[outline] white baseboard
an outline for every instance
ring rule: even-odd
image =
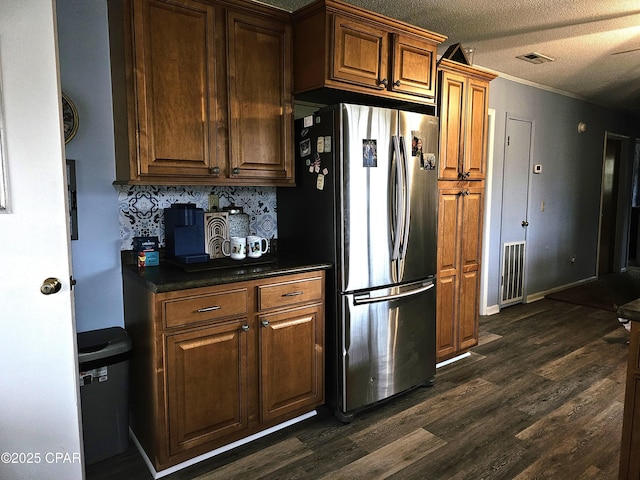
[[[487,306],[484,315],[487,316],[494,315],[500,313],[500,306],[498,305],[490,305],[492,306]]]
[[[445,366],[463,359],[470,356],[471,355],[470,351],[460,355],[444,361],[436,364],[436,369]]]
[[[526,300],[525,298],[526,303],[531,303],[543,299],[546,295],[554,293],[573,287],[581,285],[587,283],[591,282],[597,279],[596,275],[572,283],[560,286],[547,290],[527,295]]]
[[[149,458],[136,437],[133,431],[129,428],[131,438],[141,455],[154,479],[158,479],[205,460],[213,457],[237,447],[266,436],[272,433],[317,415],[317,411],[315,410],[262,431],[237,441],[203,454],[181,463],[160,471],[156,471]]]

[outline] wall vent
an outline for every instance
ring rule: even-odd
[[[556,59],[534,52],[532,52],[527,54],[518,56],[516,58],[535,64],[547,63],[548,62],[552,62]]]
[[[522,301],[524,293],[523,289],[524,279],[525,255],[525,241],[520,242],[512,242],[503,244],[502,283],[501,306]]]

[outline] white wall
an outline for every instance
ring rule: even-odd
[[[77,331],[83,331],[123,325],[122,285],[121,280],[118,195],[112,184],[115,174],[109,45],[106,0],[57,0],[57,4],[61,89],[73,101],[79,111],[79,128],[77,134],[66,146],[67,158],[76,160],[79,239],[72,242],[73,275],[77,281],[75,292]]]

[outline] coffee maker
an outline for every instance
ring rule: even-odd
[[[209,255],[205,251],[204,226],[204,210],[196,207],[194,203],[175,203],[169,208],[164,209],[166,254],[171,259],[177,262],[186,264],[206,262],[209,260]]]

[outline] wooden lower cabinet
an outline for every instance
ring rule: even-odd
[[[324,344],[323,339],[318,339],[318,335],[322,333],[319,323],[321,313],[316,306],[259,316],[260,320],[261,406],[261,417],[263,421],[274,420],[307,405],[311,406],[323,403],[322,358],[318,351],[318,345]]]
[[[133,338],[131,427],[157,472],[306,413],[324,403],[324,270],[258,280],[154,294],[134,278],[124,277],[125,305],[125,326]]]
[[[436,308],[436,353],[437,361],[445,360],[464,352],[477,344],[479,323],[479,297],[484,187],[483,182],[441,182],[439,189],[439,203]]]
[[[247,376],[248,372],[247,351],[247,333],[242,328],[247,319],[241,319],[203,329],[167,336],[165,360],[167,389],[167,412],[169,432],[169,454],[175,454],[201,444],[247,429],[248,425],[247,396]]]
[[[625,397],[619,476],[619,480],[640,480],[640,360],[640,321],[632,321],[628,362]]]

